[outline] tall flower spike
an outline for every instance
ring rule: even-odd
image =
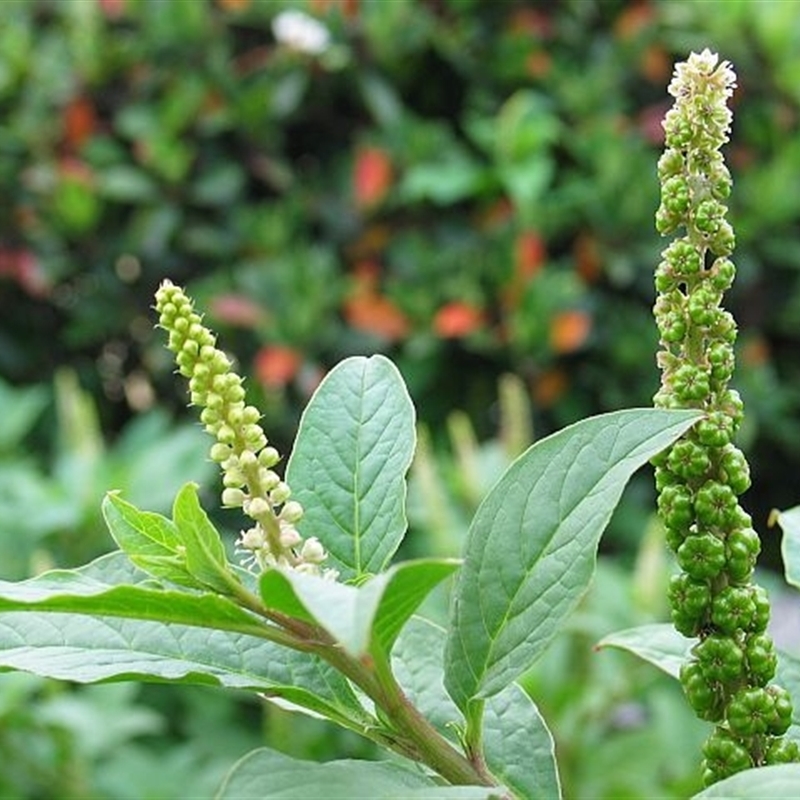
[[[278,452],[270,446],[259,423],[260,413],[253,405],[246,405],[242,378],[233,371],[230,360],[216,345],[215,335],[202,324],[202,319],[183,290],[167,280],[162,283],[155,296],[160,326],[169,333],[168,348],[174,353],[180,373],[188,379],[191,404],[201,407],[200,418],[207,432],[217,439],[210,451],[211,459],[221,465],[223,477],[222,505],[229,507],[240,507],[253,523],[236,541],[246,566],[260,570],[273,566],[287,567],[303,572],[335,578],[336,572],[320,568],[327,555],[316,538],[302,539],[295,526],[303,514],[302,505],[290,499],[290,490],[273,469],[281,459]]]
[[[733,282],[736,268],[730,259],[735,239],[723,201],[731,191],[731,178],[719,149],[728,141],[732,116],[727,104],[737,81],[731,65],[706,49],[677,65],[668,92],[676,99],[664,122],[666,149],[658,164],[662,200],[656,216],[656,227],[661,234],[680,234],[663,252],[655,279],[658,294],[654,311],[661,339],[657,361],[662,372],[661,387],[654,399],[656,407],[699,408],[706,417],[670,449],[655,459],[659,511],[671,547],[683,572],[672,579],[669,590],[673,622],[679,633],[699,639],[680,675],[686,697],[699,717],[717,726],[704,745],[704,780],[707,785],[749,767],[799,760],[798,744],[782,737],[791,722],[791,702],[785,689],[768,683],[775,675],[776,657],[772,641],[766,633],[770,605],[764,590],[751,581],[760,541],[737,498],[751,485],[745,455],[732,443],[744,411],[738,393],[727,386],[734,370],[734,346],[737,330],[732,316],[721,307],[723,295]]]

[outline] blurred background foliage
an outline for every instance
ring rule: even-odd
[[[770,508],[796,505],[800,415],[800,196],[791,177],[800,172],[800,3],[790,0],[706,2],[561,0],[3,0],[0,35],[0,577],[17,579],[49,566],[78,564],[109,547],[97,509],[104,490],[117,487],[142,506],[165,511],[178,484],[196,479],[214,505],[214,469],[202,458],[207,443],[183,407],[185,395],[149,311],[154,290],[165,276],[188,287],[239,362],[274,442],[287,453],[300,411],[327,368],[346,355],[384,351],[398,362],[420,411],[420,454],[412,478],[410,554],[456,552],[475,503],[503,468],[532,439],[594,412],[650,403],[656,384],[652,273],[663,245],[652,226],[659,193],[655,173],[672,63],[707,45],[732,61],[739,75],[733,138],[726,151],[735,181],[731,217],[738,236],[739,279],[728,304],[740,323],[737,382],[749,410],[742,441],[751,458],[755,487],[745,499],[761,529]],[[224,765],[263,740],[299,755],[366,754],[365,746],[306,721],[299,727],[245,699],[164,687],[79,689],[0,675],[0,763],[0,795],[12,797],[125,797],[210,795]],[[663,602],[641,599],[641,586],[670,568],[654,558],[650,477],[634,481],[608,535],[598,584],[587,607],[526,684],[554,725],[569,798],[687,796],[694,784],[696,748],[681,746],[672,734],[694,724],[667,682],[613,653],[591,654],[591,644],[611,629],[665,616]],[[93,726],[114,731],[113,746],[92,736]]]

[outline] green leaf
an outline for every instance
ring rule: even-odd
[[[175,526],[170,520],[156,513],[139,511],[134,505],[123,500],[115,493],[108,493],[102,502],[102,513],[111,535],[133,564],[154,577],[192,588],[198,588],[200,584],[187,570],[185,564],[185,549]]]
[[[790,694],[793,699],[792,724],[786,735],[800,743],[800,704],[798,700],[800,696],[800,659],[796,656],[781,650],[777,650],[778,659],[775,682],[785,688]]]
[[[358,587],[337,583],[320,577],[287,570],[269,570],[260,577],[260,589],[263,601],[267,607],[321,626],[352,656],[359,657],[367,652],[388,654],[401,628],[432,589],[458,567],[459,562],[451,559],[425,559],[398,564]]]
[[[513,791],[522,800],[545,798],[549,800],[562,797],[556,761],[554,739],[534,702],[518,684],[512,684],[486,702],[483,720],[483,737],[486,762],[493,775]]]
[[[314,657],[287,649],[255,637],[215,630],[149,621],[69,613],[27,611],[0,613],[0,671],[10,669],[26,671],[44,677],[83,683],[138,680],[222,686],[260,692],[268,697],[287,701],[294,707],[327,717],[346,727],[362,732],[370,722],[349,685],[334,669]]]
[[[147,173],[137,168],[125,165],[113,165],[107,167],[98,174],[97,188],[100,195],[109,199],[132,204],[143,204],[158,198],[158,190],[157,185]]]
[[[457,742],[456,729],[463,729],[465,724],[463,716],[448,694],[444,686],[443,658],[446,635],[445,630],[431,621],[414,615],[402,629],[392,653],[392,670],[408,699],[442,734]]]
[[[675,630],[671,624],[649,624],[612,633],[606,636],[596,645],[596,649],[610,647],[629,652],[652,664],[674,678],[678,678],[681,666],[689,659],[691,647],[696,643],[696,639],[688,639]]]
[[[305,536],[317,536],[329,552],[329,565],[339,570],[342,579],[346,580],[381,571],[399,546],[407,526],[405,513],[406,475],[415,445],[414,408],[402,379],[395,366],[383,356],[347,358],[330,372],[314,394],[302,417],[294,449],[286,469],[286,479],[306,513],[298,526]]]
[[[201,594],[149,588],[147,576],[133,570],[124,555],[117,553],[102,557],[79,571],[54,571],[21,583],[0,582],[0,668],[26,670],[42,676],[81,682],[145,679],[214,684],[257,691],[329,717],[357,731],[367,717],[348,682],[333,669],[314,656],[287,649],[262,638],[265,624],[224,597],[209,593]]]
[[[725,798],[725,800],[750,800],[768,798],[772,800],[783,798],[794,800],[798,797],[798,788],[800,784],[800,764],[782,764],[743,771],[716,783],[693,796],[693,800],[704,800],[708,798]]]
[[[203,585],[222,593],[229,593],[232,582],[236,581],[233,575],[224,546],[219,534],[200,505],[196,484],[188,483],[178,492],[173,508],[173,519],[179,535],[185,547],[185,558],[187,571]]]
[[[329,800],[416,800],[486,800],[500,795],[499,790],[485,787],[441,786],[418,770],[411,770],[395,763],[352,760],[343,760],[320,763],[297,759],[266,748],[261,748],[248,754],[233,767],[216,796],[217,800],[308,800],[312,798],[325,798]]]
[[[777,521],[783,532],[781,550],[784,566],[786,580],[790,585],[800,588],[800,505],[786,511],[780,512],[775,512],[771,515],[770,522]]]
[[[557,798],[561,797],[552,736],[531,698],[515,683],[487,701],[483,719],[484,753],[489,770],[520,798]],[[393,671],[408,698],[441,733],[458,743],[457,731],[465,728],[464,718],[445,690],[442,659],[447,633],[436,624],[420,617],[412,617],[399,636],[392,657]]]
[[[483,719],[483,739],[486,762],[493,775],[514,791],[518,798],[557,798],[561,796],[552,736],[531,698],[515,683],[487,701]],[[456,731],[465,727],[464,718],[445,690],[442,659],[446,638],[444,629],[421,617],[412,617],[399,636],[392,657],[393,671],[408,698],[443,735],[457,742]]]
[[[464,563],[455,589],[446,657],[446,686],[462,711],[472,697],[490,697],[509,685],[542,653],[586,590],[594,572],[598,542],[631,474],[676,439],[701,417],[699,412],[634,409],[588,418],[536,443],[513,463],[478,508],[469,530]]]
[[[685,638],[669,624],[651,624],[616,632],[605,637],[596,645],[598,649],[610,647],[629,652],[654,665],[672,677],[678,680],[681,665],[691,658],[690,650],[697,640]],[[777,650],[778,660],[775,681],[788,690],[793,699],[800,697],[800,659],[786,652]],[[800,739],[800,708],[795,702],[790,735],[794,738]]]

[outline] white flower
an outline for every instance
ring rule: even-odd
[[[286,10],[279,13],[272,21],[272,31],[277,41],[299,51],[313,55],[319,55],[329,48],[331,38],[328,29],[316,19],[298,10]]]

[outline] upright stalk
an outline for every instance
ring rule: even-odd
[[[656,273],[657,298],[654,311],[661,339],[657,360],[662,373],[661,387],[653,401],[660,408],[702,408],[706,417],[655,462],[659,512],[667,531],[667,541],[683,571],[672,579],[669,589],[673,623],[681,634],[698,639],[680,677],[687,699],[699,717],[716,724],[704,747],[703,779],[707,785],[750,767],[798,760],[798,744],[782,737],[791,722],[792,706],[788,691],[770,682],[776,671],[776,656],[772,640],[766,632],[770,609],[767,593],[751,579],[761,542],[738,498],[751,486],[747,459],[732,441],[743,420],[743,405],[738,393],[727,385],[733,373],[737,327],[732,315],[721,307],[723,295],[733,282],[736,270],[730,256],[736,243],[724,203],[733,185],[719,148],[728,141],[732,115],[726,104],[737,82],[730,64],[707,50],[677,65],[669,91],[676,101],[664,120],[666,149],[658,164],[662,196],[655,223],[661,235],[680,234],[663,252]]]

